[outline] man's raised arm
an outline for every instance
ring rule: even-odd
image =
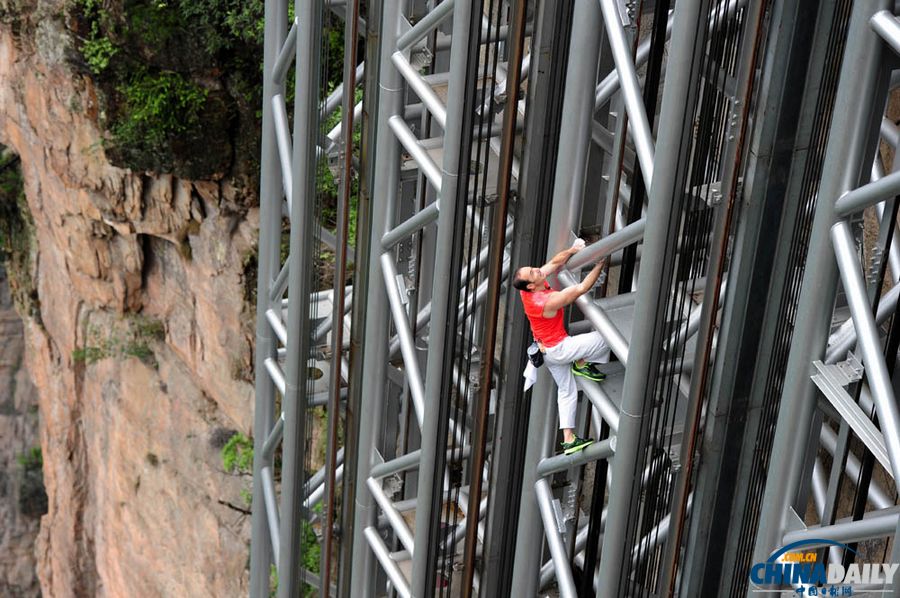
[[[547,318],[553,317],[558,310],[575,302],[581,296],[589,292],[599,278],[600,274],[608,262],[608,257],[603,257],[592,269],[588,274],[583,281],[554,294],[546,301],[542,315]]]
[[[577,252],[584,248],[585,242],[580,238],[575,240],[575,241],[571,247],[558,253],[548,262],[540,268],[543,274],[547,276],[557,271]]]

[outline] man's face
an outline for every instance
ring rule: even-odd
[[[518,270],[518,275],[519,279],[528,281],[529,285],[528,286],[529,290],[541,289],[545,286],[544,282],[546,277],[540,269],[541,268],[529,267],[523,267]]]

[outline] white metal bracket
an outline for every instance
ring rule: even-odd
[[[811,376],[812,380],[827,399],[889,474],[893,475],[886,449],[884,437],[880,431],[845,389],[846,386],[861,379],[864,367],[851,352],[846,361],[832,365],[826,365],[818,360],[812,363],[819,373]]]

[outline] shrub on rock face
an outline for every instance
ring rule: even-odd
[[[43,480],[41,447],[36,447],[19,456],[18,462],[22,469],[22,474],[19,492],[19,508],[21,513],[28,517],[38,518],[47,513],[48,499]]]
[[[76,0],[73,5],[73,23],[84,72],[95,81],[103,107],[100,124],[107,129],[106,154],[113,164],[139,171],[165,172],[192,179],[216,179],[227,175],[246,178],[250,188],[255,188],[259,127],[257,112],[261,101],[262,22],[263,2],[226,0]]]
[[[228,138],[229,125],[229,110],[223,92],[212,92],[177,72],[140,70],[133,74],[129,80],[116,88],[116,97],[119,102],[116,108],[117,117],[111,125],[112,141],[107,151],[109,158],[133,169],[161,172],[173,172],[190,179],[210,178],[224,174],[231,158],[231,145]]]
[[[34,224],[25,197],[19,157],[0,145],[0,261],[4,265],[8,278],[11,292],[17,311],[24,317],[33,318],[36,322],[40,322],[40,306],[32,272],[33,266],[32,262],[35,249]]]
[[[230,437],[222,449],[221,454],[223,465],[226,472],[233,473],[252,473],[253,469],[253,457],[254,453],[252,440],[239,432]]]

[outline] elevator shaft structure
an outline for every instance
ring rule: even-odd
[[[778,594],[810,590],[809,580],[754,575],[792,544],[823,565],[900,564],[896,499],[900,483],[900,415],[895,394],[900,322],[896,317],[900,252],[896,242],[900,100],[894,93],[900,22],[886,0],[801,3],[784,0],[317,0],[266,0],[250,596],[347,596],[693,596]],[[609,258],[601,283],[566,310],[569,336],[598,331],[613,354],[601,382],[580,378],[576,433],[596,441],[573,455],[560,454],[555,382],[543,367],[532,387],[522,379],[532,335],[513,281],[519,268],[544,265],[578,237],[588,242],[548,279],[559,290],[577,285],[594,262]],[[853,589],[900,593],[886,576]]]

